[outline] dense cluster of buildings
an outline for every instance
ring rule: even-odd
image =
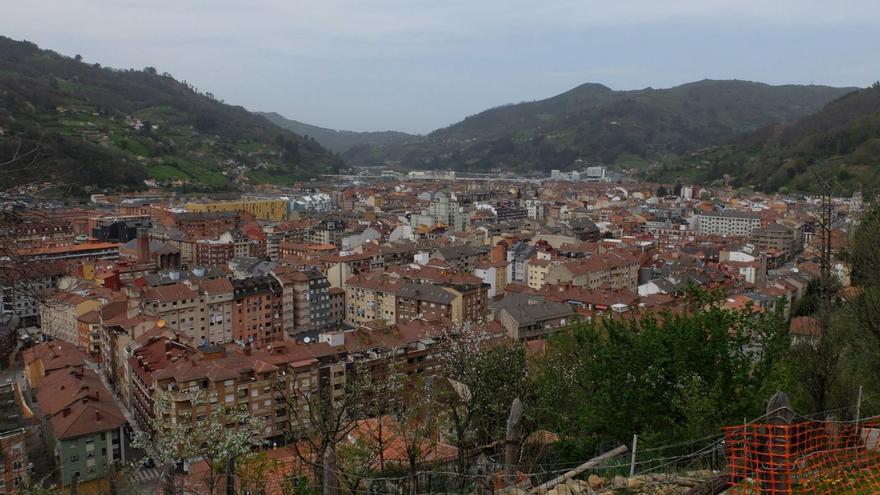
[[[280,442],[302,425],[286,397],[316,391],[337,394],[354,364],[391,356],[412,374],[432,370],[440,341],[473,328],[496,338],[535,343],[581,319],[637,317],[654,311],[681,311],[685,293],[691,286],[720,292],[729,308],[789,311],[818,275],[818,201],[813,198],[775,197],[681,187],[682,194],[658,197],[659,184],[608,183],[604,169],[589,168],[587,182],[560,175],[544,183],[464,180],[403,181],[388,178],[365,183],[310,185],[308,190],[267,192],[258,197],[177,200],[160,194],[131,197],[104,196],[98,206],[22,211],[22,221],[2,233],[28,268],[4,270],[0,286],[0,314],[15,315],[13,327],[37,327],[45,341],[23,353],[34,410],[49,426],[63,483],[101,478],[110,462],[125,461],[126,425],[149,432],[157,416],[197,421],[220,404],[242,406],[266,420],[265,439]],[[848,267],[838,256],[860,211],[860,200],[836,199],[830,235],[835,253],[833,271],[844,285],[848,284]],[[0,446],[15,445],[16,424],[1,425]],[[8,488],[27,478],[23,473],[1,481]],[[204,403],[194,404],[193,393],[202,395]]]

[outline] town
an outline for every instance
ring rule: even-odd
[[[542,179],[478,181],[446,173],[356,174],[228,197],[184,196],[157,190],[126,194],[93,194],[89,203],[38,205],[21,196],[6,205],[23,218],[2,231],[7,256],[0,291],[4,374],[3,458],[16,460],[2,480],[8,494],[53,469],[59,486],[105,482],[115,469],[148,461],[152,467],[136,469],[135,480],[156,483],[162,472],[136,443],[136,436],[156,437],[158,420],[201,422],[222,408],[241,408],[263,421],[257,434],[290,475],[302,463],[291,449],[277,449],[314,426],[306,417],[310,402],[289,398],[314,394],[343,402],[356,369],[397,368],[407,376],[431,375],[437,368],[445,341],[462,334],[524,346],[528,353],[544,353],[546,339],[578,322],[639,319],[652,314],[684,312],[695,289],[722,294],[721,306],[737,311],[790,314],[822,275],[823,246],[830,246],[830,269],[846,292],[851,270],[842,253],[864,207],[860,194],[836,198],[759,193],[728,188],[608,179],[604,167],[584,173],[555,173]],[[790,318],[790,338],[808,342],[818,337],[819,322],[811,316]],[[441,440],[432,447],[435,462],[455,459],[457,449]],[[190,484],[206,469],[204,460],[183,470]],[[36,439],[26,418],[39,417],[44,432]],[[371,425],[364,416],[350,434],[367,435]],[[389,452],[383,462],[407,463],[401,452]]]

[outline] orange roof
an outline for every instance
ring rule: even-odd
[[[122,244],[116,243],[99,242],[97,243],[91,243],[49,246],[35,248],[22,250],[22,254],[28,255],[47,254],[58,254],[62,253],[99,250],[103,250],[115,248],[119,248]]]

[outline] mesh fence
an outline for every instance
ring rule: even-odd
[[[872,421],[859,423],[849,422],[807,420],[788,424],[779,424],[771,422],[745,424],[725,428],[725,442],[731,495],[783,495],[796,494],[809,495],[880,494],[880,449],[880,423]]]

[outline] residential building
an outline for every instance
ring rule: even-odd
[[[474,271],[474,275],[481,279],[484,283],[489,285],[487,294],[490,299],[495,297],[496,295],[504,293],[507,283],[507,273],[508,263],[505,261],[492,261],[490,262],[481,262],[476,265]]]
[[[62,340],[54,339],[24,350],[22,355],[25,366],[25,374],[28,385],[31,389],[39,387],[44,378],[60,370],[77,368],[82,369],[85,365],[85,355],[73,344]]]
[[[22,253],[25,257],[36,261],[40,260],[51,261],[94,260],[114,260],[119,258],[119,249],[121,245],[117,243],[96,242],[90,243],[42,246],[24,249]]]
[[[94,371],[87,369],[67,369],[50,375],[41,383],[36,395],[37,404],[49,423],[62,486],[69,486],[75,477],[79,482],[83,482],[102,478],[106,476],[111,463],[125,464],[126,438],[123,428],[126,421],[121,411]]]
[[[750,237],[750,241],[760,252],[767,253],[773,251],[777,251],[781,253],[781,258],[785,261],[789,261],[797,254],[802,253],[804,245],[802,224],[793,227],[778,223],[772,223],[764,227],[759,227],[752,230]]]
[[[77,319],[86,313],[97,310],[106,300],[95,297],[86,297],[77,293],[65,291],[55,291],[39,302],[39,310],[41,330],[47,336],[77,345],[81,344],[78,327]]]
[[[462,273],[473,273],[478,262],[487,261],[489,257],[487,249],[478,248],[468,245],[454,245],[437,248],[432,254],[431,258],[445,261],[449,266],[451,270]]]
[[[545,283],[546,276],[554,262],[549,259],[543,259],[533,258],[528,260],[526,264],[527,286],[536,290],[541,288]]]
[[[243,199],[238,201],[230,201],[195,203],[189,203],[186,207],[188,212],[202,213],[239,212],[245,212],[251,215],[258,220],[264,220],[280,222],[288,219],[288,204],[286,200],[278,199]]]
[[[745,237],[750,235],[754,229],[761,227],[762,222],[760,215],[746,212],[732,211],[723,211],[719,212],[710,212],[698,214],[696,220],[698,233],[702,235],[711,235],[734,236]]]
[[[396,305],[397,321],[406,322],[417,318],[421,318],[430,321],[444,319],[453,320],[453,304],[456,299],[456,294],[441,287],[430,284],[421,284],[409,283],[401,287],[396,294]]]
[[[349,278],[346,283],[345,295],[346,305],[345,322],[354,326],[359,326],[364,323],[380,320],[390,323],[397,321],[397,308],[396,293],[404,285],[400,281],[381,275],[363,275]]]
[[[523,294],[509,294],[500,300],[492,303],[490,307],[493,313],[495,320],[499,321],[504,328],[508,338],[519,341],[539,339],[558,331],[576,320],[576,313],[569,305],[550,301],[543,297]]]
[[[576,287],[595,288],[606,286],[614,289],[627,288],[635,291],[638,285],[639,260],[628,253],[608,252],[576,261],[551,265],[545,276],[545,283],[559,285],[569,284]]]
[[[236,342],[249,343],[260,346],[268,345],[274,341],[283,339],[284,327],[282,315],[283,307],[283,294],[281,284],[273,277],[268,275],[233,281],[234,295],[233,323],[232,328],[233,338]]]
[[[330,282],[318,269],[300,270],[281,269],[271,273],[282,287],[284,331],[289,335],[295,335],[303,333],[323,330],[332,325],[331,317]]]
[[[342,246],[342,241],[345,231],[345,222],[338,219],[324,219],[314,225],[307,231],[303,240],[307,243],[312,244],[330,244],[334,245],[338,248]]]

